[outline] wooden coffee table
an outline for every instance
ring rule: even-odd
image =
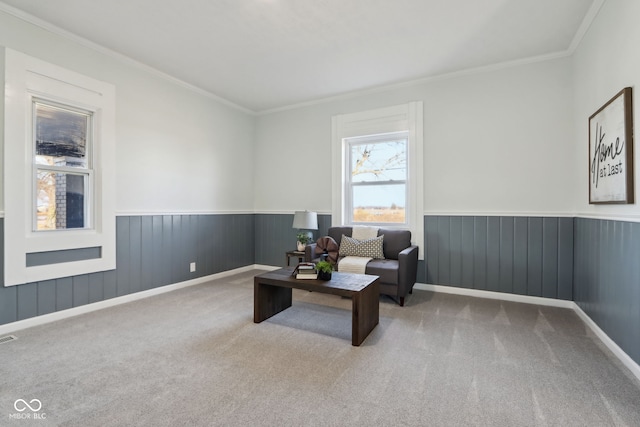
[[[330,281],[303,279],[296,279],[292,276],[293,268],[285,268],[254,276],[254,322],[259,323],[292,306],[292,288],[349,297],[352,299],[352,345],[359,346],[379,322],[379,276],[334,272]]]

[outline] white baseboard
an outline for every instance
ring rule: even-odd
[[[261,266],[251,265],[214,274],[160,287],[134,293],[76,307],[30,318],[2,325],[0,325],[0,335],[2,335],[24,329],[68,318],[114,306],[138,300],[169,292],[179,289],[204,283],[212,280],[226,277],[252,270]]]
[[[428,291],[453,294],[469,296],[481,298],[493,299],[532,304],[549,306],[567,308],[571,308],[575,305],[572,301],[515,294],[482,290],[439,285],[416,283],[413,288]]]
[[[640,366],[605,333],[574,301],[574,310],[579,317],[583,320],[592,331],[603,343],[620,361],[624,366],[628,368],[635,377],[640,381]]]
[[[625,352],[573,301],[559,300],[548,298],[512,294],[481,290],[439,285],[416,283],[414,289],[468,296],[482,298],[495,299],[507,301],[549,306],[572,309],[591,330],[602,342],[639,381],[640,379],[640,365],[637,363]]]
[[[257,269],[265,270],[274,271],[279,269],[283,267],[280,267],[267,265],[262,265],[256,264],[253,266],[256,270]]]

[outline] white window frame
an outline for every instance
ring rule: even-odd
[[[356,145],[372,145],[384,143],[393,140],[406,140],[406,155],[408,160],[410,156],[407,131],[382,134],[357,136],[357,137],[345,138],[344,147],[345,165],[346,169],[344,174],[345,180],[344,190],[345,194],[344,201],[344,213],[345,223],[349,224],[370,225],[375,225],[383,227],[401,227],[408,228],[410,224],[410,217],[412,201],[409,192],[408,180],[382,180],[373,182],[361,183],[354,183],[352,173],[353,158],[352,157],[352,147]],[[354,221],[353,214],[354,209],[353,202],[353,188],[359,186],[375,186],[388,185],[390,184],[396,185],[401,184],[405,184],[405,221],[402,223],[392,223],[358,222]],[[408,177],[408,163],[407,166],[407,175]]]
[[[413,243],[420,247],[419,259],[424,259],[424,182],[423,165],[424,161],[423,140],[423,105],[421,100],[404,104],[383,108],[354,113],[332,116],[332,226],[349,225],[349,217],[345,210],[347,205],[345,201],[348,194],[346,188],[348,181],[347,174],[348,166],[345,146],[350,138],[371,135],[375,135],[406,131],[408,135],[407,160],[407,210],[408,224],[404,226],[379,225],[388,228],[402,228],[411,230]]]
[[[115,269],[116,265],[115,248],[115,87],[111,84],[94,79],[10,49],[5,48],[4,174],[5,276],[4,286],[9,286]],[[80,229],[68,229],[49,232],[35,231],[32,220],[34,216],[34,182],[33,105],[34,98],[76,107],[93,113],[93,177],[91,184],[91,226]],[[26,267],[27,254],[100,247],[100,258]]]

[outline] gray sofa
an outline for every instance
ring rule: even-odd
[[[367,264],[365,273],[380,276],[380,293],[391,296],[403,307],[406,295],[412,292],[412,288],[416,281],[418,257],[418,247],[411,244],[411,232],[407,230],[384,229],[380,228],[377,236],[384,235],[383,244],[384,259],[373,259]],[[328,236],[332,237],[339,246],[341,242],[342,234],[352,237],[352,227],[330,227],[328,231]],[[316,243],[305,246],[305,262],[316,262],[320,260],[321,254],[316,251]],[[340,257],[337,264],[339,270]]]

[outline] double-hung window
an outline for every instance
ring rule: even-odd
[[[352,224],[368,224],[408,226],[408,203],[410,199],[407,194],[407,167],[408,131],[374,135],[347,138],[344,144],[347,170],[345,174],[345,205],[344,209],[346,222]]]
[[[34,98],[32,103],[33,107],[33,118],[35,193],[33,199],[33,231],[57,230],[77,228],[91,228],[91,195],[93,170],[91,153],[92,133],[92,112],[53,102]]]

